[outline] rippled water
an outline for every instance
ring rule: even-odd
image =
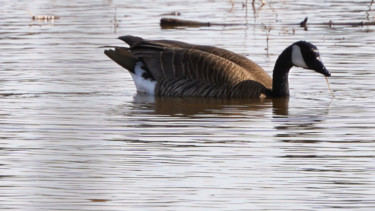
[[[268,5],[243,8],[241,1],[205,1],[113,1],[109,0],[83,1],[16,1],[4,0],[0,11],[0,209],[33,210],[189,210],[371,210],[375,210],[375,102],[374,97],[375,69],[374,26],[327,26],[318,23],[375,21],[372,1],[267,1]],[[174,39],[223,47],[248,56],[270,72],[279,53],[287,46],[297,40],[308,40],[318,46],[324,63],[332,73],[330,81],[335,97],[331,97],[324,78],[320,75],[303,69],[293,68],[290,75],[291,96],[289,100],[233,100],[156,98],[137,94],[129,74],[105,56],[100,46],[123,44],[116,37],[126,34],[138,35],[151,39]],[[195,28],[161,29],[159,23],[162,14],[178,10],[182,15],[178,18],[225,23],[247,23],[247,26],[219,26]],[[32,20],[28,11],[35,15],[52,15],[60,17],[52,22]],[[307,16],[310,24],[307,31],[297,25]]]

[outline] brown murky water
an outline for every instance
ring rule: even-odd
[[[375,26],[342,26],[310,25],[307,31],[295,24],[309,16],[309,23],[375,21],[371,1],[269,1],[262,7],[256,2],[256,10],[243,8],[241,1],[207,1],[113,1],[107,0],[85,1],[16,1],[5,0],[0,9],[0,209],[33,210],[257,210],[375,210],[375,88]],[[138,35],[151,39],[175,39],[200,44],[216,45],[248,56],[270,72],[278,55],[285,47],[298,40],[308,40],[318,46],[324,62],[333,76],[329,79],[336,98],[332,98],[323,77],[311,71],[295,68],[291,70],[290,79],[291,96],[289,100],[225,100],[203,99],[167,99],[137,94],[129,74],[105,56],[100,46],[123,44],[116,37],[126,34]],[[160,15],[178,10],[182,15],[178,18],[227,23],[248,23],[248,26],[221,26],[194,28],[161,29],[159,25]],[[32,20],[27,10],[34,15],[53,15],[61,17],[51,22]]]

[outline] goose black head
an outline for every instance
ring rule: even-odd
[[[331,74],[326,68],[322,62],[317,47],[310,43],[305,41],[298,41],[292,45],[292,64],[297,67],[303,67],[301,68],[311,69],[326,76],[331,76]]]

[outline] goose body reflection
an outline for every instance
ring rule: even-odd
[[[299,41],[292,44],[283,51],[278,58],[275,64],[272,79],[259,65],[243,56],[221,48],[210,46],[190,44],[178,41],[166,40],[148,40],[138,37],[126,35],[119,38],[128,44],[131,47],[116,47],[113,49],[105,50],[105,54],[117,63],[129,71],[139,92],[143,92],[157,96],[176,97],[195,97],[218,98],[253,98],[276,97],[289,97],[289,91],[288,78],[289,70],[294,66],[313,70],[326,76],[331,75],[322,62],[317,47],[310,43],[305,41]]]
[[[214,116],[218,114],[229,117],[243,115],[243,112],[248,112],[267,111],[272,108],[272,114],[284,117],[288,116],[289,110],[289,98],[267,98],[263,99],[257,98],[249,99],[217,98],[202,98],[190,97],[182,98],[160,97],[156,97],[143,93],[138,93],[133,96],[133,100],[131,105],[121,105],[119,110],[131,108],[131,115],[136,115],[141,112],[144,113],[152,113],[156,115],[177,116],[194,117],[202,115]]]

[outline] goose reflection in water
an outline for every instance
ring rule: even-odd
[[[261,113],[265,116],[268,115],[267,110],[272,110],[272,113],[277,116],[281,116],[288,115],[289,98],[259,99],[227,99],[205,98],[178,98],[156,97],[141,93],[137,93],[133,98],[133,102],[131,106],[135,116],[139,109],[158,115],[163,115],[176,116],[176,115],[193,117],[194,115],[205,114],[213,114],[229,116],[244,115],[244,112],[249,111],[265,111],[264,113],[260,112],[257,115]]]

